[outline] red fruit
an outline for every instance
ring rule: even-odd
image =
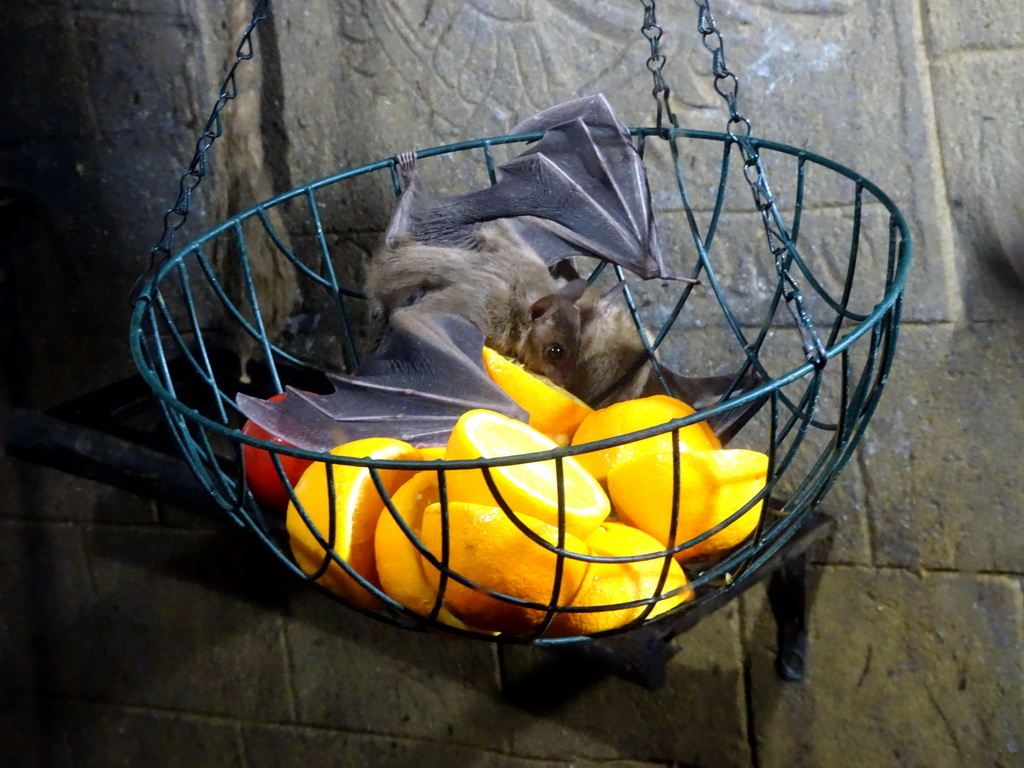
[[[290,498],[287,488],[282,482],[272,457],[272,451],[244,444],[242,449],[247,483],[257,501],[273,509],[283,511],[287,509]],[[292,487],[312,461],[274,452]],[[276,437],[248,419],[242,429],[243,434],[283,446],[292,446],[288,442]],[[280,401],[285,395],[281,393],[268,399],[274,402]]]

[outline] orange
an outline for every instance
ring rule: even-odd
[[[765,486],[769,458],[763,453],[742,449],[725,450],[683,452],[679,454],[679,504],[678,526],[673,542],[669,542],[673,495],[673,459],[671,453],[644,454],[615,465],[608,474],[609,491],[619,518],[651,535],[667,547],[682,543],[701,534],[736,513]],[[763,499],[725,528],[700,543],[678,553],[677,558],[681,563],[709,559],[723,555],[750,535],[758,523],[763,505]]]
[[[664,395],[653,396],[620,402],[594,412],[581,423],[572,440],[573,446],[626,434],[655,426],[696,413],[692,407],[680,400]],[[578,455],[576,459],[596,478],[604,484],[611,466],[641,454],[672,450],[672,431],[662,434],[599,451]],[[693,451],[721,449],[721,443],[705,421],[679,429],[679,451]]]
[[[554,591],[558,556],[530,538],[498,507],[453,501],[448,504],[448,568],[484,587],[507,596],[544,604],[550,603]],[[467,624],[481,629],[520,634],[533,630],[545,616],[545,611],[513,604],[449,578],[445,583],[444,598],[446,606]],[[425,507],[422,523],[422,541],[439,561],[442,551],[442,520],[440,503]],[[558,602],[563,605],[574,597],[587,571],[587,563],[566,557],[563,561],[562,578],[558,594]],[[558,529],[530,516],[522,515],[518,518],[531,531],[549,544],[558,545]],[[423,557],[423,566],[427,579],[435,591],[439,589],[441,571]],[[566,533],[565,548],[574,552],[588,553],[587,544],[574,536]]]
[[[663,556],[651,559],[632,562],[590,563],[584,582],[570,605],[579,607],[590,606],[611,606],[654,596],[664,563]],[[635,528],[619,523],[610,522],[604,524],[585,541],[591,554],[608,557],[619,557],[651,554],[665,550],[664,546],[651,536]],[[549,635],[586,635],[621,627],[638,617],[647,607],[643,605],[636,607],[590,612],[567,612],[556,615],[549,629]],[[669,570],[660,594],[664,594],[689,584],[679,563],[670,559]],[[693,591],[685,590],[678,594],[658,601],[646,618],[652,618],[693,598]]]
[[[322,567],[327,551],[318,539],[333,545],[333,551],[374,586],[379,586],[374,549],[375,530],[384,502],[377,491],[368,468],[315,462],[303,474],[293,490],[315,531],[302,517],[294,503],[289,503],[286,524],[295,561],[306,574],[315,573]],[[407,443],[388,438],[367,438],[342,445],[331,451],[332,455],[381,459],[418,460],[421,452]],[[346,573],[338,563],[331,561],[317,583],[363,608],[378,608],[381,602]],[[378,472],[389,495],[414,475],[413,471],[385,469]],[[335,499],[333,514],[334,532],[332,543],[330,527],[332,516],[328,484],[332,477]]]
[[[420,552],[396,521],[390,510],[385,507],[377,523],[375,538],[376,565],[381,588],[388,596],[417,613],[426,616],[432,611],[437,593],[436,586],[432,587],[424,575]],[[392,504],[415,535],[420,536],[424,509],[429,505],[440,502],[437,475],[434,471],[424,471],[416,474],[391,495]],[[464,624],[442,606],[436,619],[447,624],[464,628]]]
[[[528,412],[530,426],[549,437],[560,446],[567,446],[578,426],[592,410],[586,403],[541,375],[529,371],[521,364],[505,357],[489,347],[483,347],[483,362],[490,377],[511,399]]]
[[[472,410],[462,416],[451,433],[446,454],[448,460],[502,457],[557,449],[555,442],[525,424],[490,411]],[[552,459],[495,467],[489,472],[501,497],[515,513],[532,517],[555,526],[559,524],[556,461]],[[580,538],[588,536],[601,524],[610,512],[609,500],[601,487],[572,456],[562,459],[565,521],[566,531]],[[487,505],[500,505],[487,486],[482,469],[448,471],[447,478],[450,499]]]

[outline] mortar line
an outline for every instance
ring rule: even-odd
[[[869,565],[853,563],[843,563],[811,562],[809,566],[817,568],[847,569],[854,570],[903,572],[918,576],[937,575],[954,575],[973,576],[996,579],[1001,578],[1019,579],[1024,578],[1024,570],[1019,571],[996,569],[960,569],[953,567],[930,567],[888,564]]]
[[[244,723],[240,722],[235,724],[235,734],[238,754],[242,768],[249,768],[250,762],[246,746],[246,741],[244,737]]]
[[[936,211],[936,226],[939,231],[938,247],[946,268],[946,289],[947,305],[954,321],[962,322],[967,316],[957,277],[956,254],[952,212],[946,174],[946,165],[936,112],[937,99],[931,75],[933,63],[929,55],[924,26],[926,0],[920,0],[911,6],[913,13],[913,33],[916,43],[913,48],[915,63],[924,66],[916,66],[919,85],[922,90],[922,105],[922,120],[929,145],[928,152],[933,180],[931,187]]]
[[[864,503],[865,514],[863,516],[866,522],[868,551],[872,566],[877,567],[877,541],[878,533],[876,519],[876,515],[869,513],[873,507],[871,502],[875,492],[875,485],[868,467],[866,451],[859,450],[855,452],[855,462],[860,471],[860,479],[863,485],[865,494]]]
[[[943,64],[964,59],[990,57],[1000,56],[1005,54],[1014,55],[1024,54],[1024,46],[1017,45],[988,48],[983,47],[973,48],[962,48],[937,55],[932,59],[931,64]]]
[[[380,731],[362,730],[312,723],[283,722],[278,720],[247,719],[231,715],[221,715],[147,705],[121,703],[85,696],[58,697],[63,701],[81,704],[96,704],[108,709],[131,714],[140,714],[175,717],[185,720],[237,726],[259,726],[287,730],[376,738],[422,745],[442,745],[468,749],[484,754],[512,757],[540,765],[565,766],[565,759],[533,756],[514,753],[510,748],[498,749],[468,742],[461,742],[446,738],[432,738]],[[670,759],[641,760],[639,764],[670,767],[676,764]],[[585,758],[579,758],[595,765],[619,762],[620,758]]]
[[[741,657],[744,710],[747,743],[750,754],[750,762],[751,768],[760,768],[760,763],[757,746],[756,716],[753,695],[752,666],[752,658],[753,654],[748,641],[746,612],[741,605],[737,605],[737,610]]]
[[[276,619],[280,638],[286,688],[288,699],[288,712],[292,723],[298,723],[298,692],[296,688],[291,646],[288,637],[288,631],[284,621],[284,617],[279,614]]]

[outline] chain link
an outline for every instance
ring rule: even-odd
[[[697,28],[705,47],[711,54],[715,90],[726,102],[730,115],[725,131],[738,145],[743,155],[743,174],[752,194],[755,206],[762,218],[768,247],[774,258],[776,271],[783,285],[782,295],[797,327],[805,355],[816,367],[822,367],[827,360],[826,350],[805,306],[803,295],[798,283],[789,271],[787,258],[791,245],[783,220],[779,213],[757,148],[751,138],[751,123],[738,109],[739,79],[727,66],[724,41],[710,7],[710,0],[694,0],[698,10]],[[645,29],[649,14],[653,20],[653,1],[643,0],[645,7]]]
[[[662,28],[657,24],[655,0],[641,0],[644,7],[644,20],[641,32],[650,44],[651,53],[646,63],[647,68],[652,74],[654,84],[652,95],[657,105],[656,118],[656,126],[659,131],[663,129],[663,116],[666,115],[674,128],[679,128],[678,120],[671,108],[670,101],[670,89],[663,76],[663,69],[666,62],[666,57],[660,50],[660,42],[663,32]]]
[[[202,132],[196,143],[196,149],[189,167],[179,180],[179,194],[173,207],[166,211],[163,222],[164,228],[159,243],[150,250],[149,265],[133,286],[130,300],[133,305],[137,302],[144,288],[152,279],[155,273],[172,254],[174,236],[187,220],[191,207],[193,193],[207,173],[207,154],[216,140],[223,134],[223,124],[221,114],[227,104],[237,96],[236,71],[240,63],[254,58],[252,36],[257,24],[268,17],[268,0],[256,0],[253,14],[236,49],[235,59],[223,82],[216,102]]]

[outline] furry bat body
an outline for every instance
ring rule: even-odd
[[[764,382],[752,368],[739,378],[731,375],[703,377],[686,377],[660,364],[660,376],[631,316],[622,301],[618,301],[618,287],[602,294],[591,286],[576,303],[580,316],[579,354],[576,369],[566,385],[568,390],[595,408],[601,408],[617,402],[659,394],[670,394],[699,409],[715,405],[725,396],[738,396]],[[732,438],[764,402],[763,398],[750,405],[739,408],[707,421],[724,444]]]
[[[555,279],[549,271],[570,256],[582,254],[613,262],[645,278],[667,276],[658,250],[645,171],[627,132],[601,95],[551,108],[515,127],[512,132],[545,131],[541,139],[501,169],[501,180],[492,187],[460,196],[432,200],[416,175],[414,153],[396,157],[404,188],[369,279],[370,312],[383,334],[381,345],[353,377],[328,376],[337,390],[331,395],[308,395],[291,389],[278,404],[237,396],[241,412],[271,433],[299,447],[323,451],[365,435],[391,436],[420,445],[442,445],[459,415],[472,408],[490,408],[522,419],[526,415],[485,375],[480,354],[485,341],[596,405],[663,391],[647,353],[624,309],[581,282]],[[668,372],[671,393],[699,404],[734,390],[732,377],[690,380]],[[748,407],[725,423],[711,425],[725,439],[756,410]]]
[[[365,287],[368,298],[368,317],[373,334],[383,333],[391,313],[398,308],[415,305],[423,311],[449,313],[466,319],[483,333],[487,345],[564,386],[576,370],[580,332],[580,314],[573,302],[581,296],[587,284],[581,280],[567,282],[554,278],[536,253],[526,245],[509,222],[497,219],[471,232],[465,248],[432,246],[405,240],[385,244],[371,262]]]
[[[577,100],[547,109],[511,128],[514,135],[543,131],[542,137],[514,159],[499,167],[499,179],[495,185],[463,195],[435,198],[425,190],[415,171],[415,157],[410,152],[397,157],[404,190],[384,238],[390,244],[405,239],[442,247],[471,248],[473,233],[485,222],[510,219],[521,236],[549,267],[572,255],[584,254],[617,264],[646,279],[655,277],[680,279],[666,273],[657,241],[649,189],[643,163],[624,124],[619,120],[602,94]]]

